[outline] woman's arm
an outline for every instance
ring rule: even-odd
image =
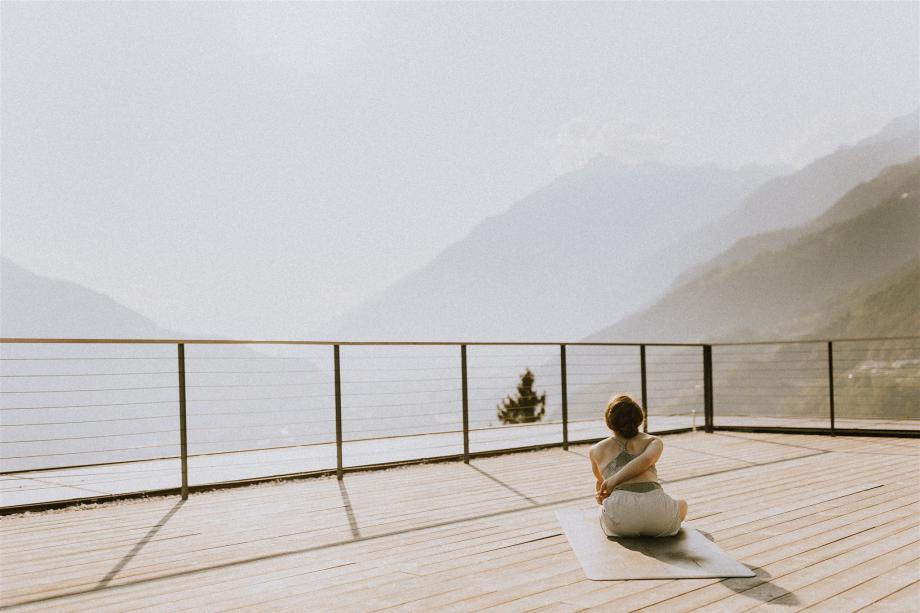
[[[594,448],[589,450],[589,456],[591,463],[593,472],[596,479],[596,501],[600,504],[603,499],[599,497],[604,481],[604,477],[597,463],[596,456],[596,452]]]
[[[656,463],[660,456],[663,450],[663,444],[661,440],[656,438],[650,442],[642,453],[628,463],[622,468],[604,481],[601,493],[604,497],[609,496],[615,487],[643,473]]]

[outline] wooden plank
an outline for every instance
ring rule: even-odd
[[[787,593],[772,599],[757,608],[757,610],[776,610],[787,609],[791,606],[805,606],[827,599],[856,582],[862,582],[866,577],[873,578],[899,565],[912,563],[920,557],[920,543],[914,540],[907,545],[878,556],[865,557],[876,553],[867,548],[860,552],[860,562],[836,560],[837,564],[833,565],[828,564],[820,568],[811,568],[806,572],[798,573],[795,577],[795,581],[790,581],[783,586]],[[799,588],[804,583],[816,577],[820,579]]]
[[[830,530],[821,535],[795,543],[794,546],[782,545],[761,554],[751,562],[759,572],[761,567],[765,568],[757,578],[743,579],[692,581],[619,582],[612,590],[605,587],[598,587],[596,582],[585,582],[581,588],[546,594],[548,598],[565,603],[578,604],[582,606],[596,606],[608,600],[614,593],[631,594],[648,589],[652,590],[659,604],[650,608],[665,611],[692,611],[725,595],[729,595],[743,587],[747,589],[761,584],[769,573],[792,572],[802,568],[823,556],[835,555],[903,530],[914,523],[913,513],[902,511],[898,515],[894,512],[880,520],[890,522],[881,526],[866,528],[878,523],[873,519],[849,526],[844,530]]]
[[[876,601],[864,609],[868,613],[915,613],[917,609],[916,603],[920,601],[920,581],[917,581]]]
[[[680,602],[731,609],[750,601],[722,582],[624,582],[601,586],[585,580],[551,513],[558,506],[592,505],[585,446],[473,460],[474,468],[452,464],[424,465],[379,472],[347,474],[344,494],[334,480],[318,479],[193,495],[117,573],[103,590],[92,590],[175,505],[176,500],[142,501],[76,511],[4,518],[0,523],[4,552],[0,565],[4,604],[76,591],[83,593],[35,603],[34,608],[65,608],[69,610],[119,610],[140,605],[175,610],[242,606],[302,609],[305,602],[363,610],[384,607],[412,610],[489,608],[571,610],[578,606],[668,607]],[[876,439],[740,433],[706,435],[698,433],[665,438],[668,455],[658,466],[668,493],[690,500],[694,526],[711,532],[726,551],[774,575],[743,586],[745,592],[767,589],[764,580],[803,590],[805,604],[877,600],[871,607],[897,606],[893,595],[908,589],[908,546],[899,533],[916,528],[920,442],[891,438],[891,447]],[[830,573],[839,557],[850,570],[871,559],[887,571],[859,574],[859,586],[845,579],[851,572]],[[857,491],[871,483],[885,484],[874,491]],[[43,550],[49,540],[60,545]]]
[[[818,561],[874,543],[881,537],[885,539],[914,525],[915,521],[910,513],[902,513],[900,517],[882,518],[894,521],[891,526],[872,529],[870,520],[850,528],[844,534],[836,530],[788,545],[781,545],[762,553],[758,558],[749,562],[760,575],[749,579],[663,581],[659,582],[625,582],[623,586],[616,586],[612,589],[601,588],[567,598],[565,602],[586,606],[612,605],[619,600],[621,605],[625,602],[632,608],[640,598],[644,607],[659,605],[660,611],[698,610],[708,603],[722,603],[722,599],[764,584],[774,575],[794,573]],[[750,603],[746,600],[738,604]]]
[[[885,569],[878,564],[872,565],[872,574],[879,572],[876,576],[843,591],[839,591],[834,595],[806,609],[818,613],[834,613],[842,611],[857,611],[913,584],[920,581],[920,560],[915,558],[893,568]],[[855,577],[848,577],[850,585],[859,580]],[[915,601],[914,605],[920,608],[920,601]]]
[[[885,554],[899,549],[914,542],[917,527],[916,523],[908,528],[886,538],[808,566],[778,578],[774,578],[756,587],[738,593],[718,601],[712,605],[698,609],[702,611],[725,611],[746,610],[752,600],[767,602],[774,600],[787,603],[798,598],[796,591],[816,581],[838,573],[846,574],[859,565],[873,560]]]
[[[584,604],[587,605],[594,604],[598,604],[595,602],[596,603],[584,602],[580,604]],[[910,513],[908,512],[907,512],[908,514]]]

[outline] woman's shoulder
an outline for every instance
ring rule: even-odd
[[[660,437],[656,436],[646,433],[641,433],[635,437],[643,442],[644,448],[649,448],[647,447],[657,441],[663,448],[663,441]]]
[[[593,444],[589,449],[589,457],[595,459],[599,456],[603,454],[610,446],[613,442],[613,437],[611,436]]]

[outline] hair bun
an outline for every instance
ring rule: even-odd
[[[625,438],[632,438],[638,434],[639,428],[644,421],[645,415],[641,407],[629,395],[621,394],[614,397],[607,406],[605,413],[605,420],[608,427]]]

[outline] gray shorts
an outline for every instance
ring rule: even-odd
[[[603,531],[609,536],[631,537],[636,536],[673,536],[679,531],[681,524],[678,503],[664,492],[658,484],[651,485],[643,484],[634,484],[648,487],[634,489],[644,489],[648,491],[631,491],[627,489],[616,489],[604,500],[600,520]]]

